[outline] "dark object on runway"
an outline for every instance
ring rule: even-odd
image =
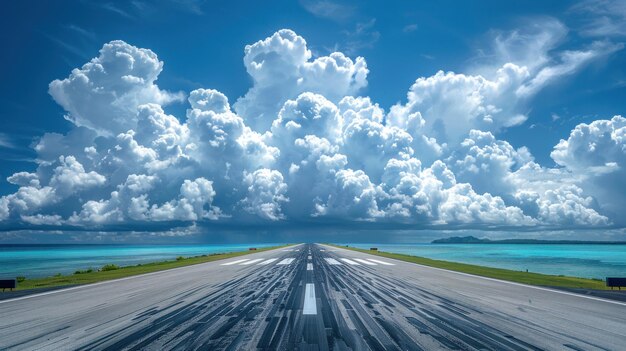
[[[255,251],[258,249],[253,247],[248,249],[250,250],[248,251]]]
[[[370,251],[378,251],[378,248],[374,247],[370,248]]]
[[[606,280],[606,286],[611,288],[612,290],[614,287],[618,287],[619,290],[621,290],[621,287],[626,287],[626,278],[607,277]]]
[[[6,288],[10,288],[11,290],[11,291],[17,287],[17,284],[15,279],[9,279],[5,280],[0,280],[0,288],[2,288],[4,293]]]

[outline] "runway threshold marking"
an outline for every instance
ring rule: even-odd
[[[307,263],[307,271],[312,271],[313,269],[313,264],[311,263]]]
[[[356,262],[346,258],[341,258],[341,260],[351,265],[360,265],[360,264]]]
[[[508,281],[499,279],[480,276],[468,273],[454,271],[442,268],[439,268],[411,262],[402,261],[400,262],[419,266],[425,269],[430,269],[474,278],[491,281],[498,283],[517,286],[531,289],[544,291],[552,293],[571,296],[606,303],[623,306],[626,306],[626,302],[612,300],[570,292],[543,287]],[[338,250],[327,250],[330,251],[340,251]]]
[[[367,259],[370,261],[384,265],[395,265],[395,264],[379,260],[373,259]]]
[[[97,286],[115,284],[123,281],[139,279],[150,276],[160,275],[164,273],[170,273],[174,271],[183,271],[190,268],[187,266],[183,266],[166,270],[152,272],[134,276],[130,276],[104,281],[76,286],[65,288],[61,288],[57,290],[43,292],[19,297],[0,300],[0,304],[4,304],[11,303],[34,298],[37,298],[50,295],[55,295],[72,291],[87,289]],[[207,264],[217,263],[215,262],[208,262]],[[621,304],[626,305],[626,302]]]
[[[377,265],[376,263],[368,261],[364,259],[355,258],[354,260],[367,265]]]
[[[316,301],[314,284],[310,283],[307,283],[305,289],[305,293],[303,311],[303,315],[317,315]]]
[[[276,264],[281,265],[287,265],[292,263],[295,259],[296,258],[286,258]]]
[[[250,260],[248,259],[242,259],[234,261],[221,264],[220,265],[224,266],[237,264],[240,263]]]
[[[333,258],[325,258],[326,262],[332,265],[341,265],[341,263]]]
[[[261,261],[265,259],[261,258],[259,259],[253,259],[246,262],[241,263],[241,265],[250,265]]]
[[[258,265],[267,265],[277,260],[277,258],[272,258],[268,259],[264,261],[259,263]]]

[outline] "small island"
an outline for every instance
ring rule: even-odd
[[[482,239],[471,236],[466,236],[462,237],[457,236],[451,237],[433,240],[431,244],[598,244],[621,245],[625,245],[626,241],[600,241],[566,240],[553,240],[531,239],[504,239],[500,240]]]

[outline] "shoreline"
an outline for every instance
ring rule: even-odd
[[[74,274],[62,275],[57,275],[48,277],[28,279],[17,283],[17,288],[13,291],[0,291],[0,300],[9,299],[42,292],[75,286],[95,283],[122,278],[130,277],[139,275],[199,264],[271,250],[289,246],[293,244],[286,244],[260,248],[253,250],[209,254],[187,257],[180,256],[174,260],[157,261],[149,263],[126,266],[118,266],[109,264],[105,265],[98,270],[90,271],[77,269]]]
[[[333,244],[327,244],[335,247],[369,254],[427,266],[437,268],[491,278],[530,285],[562,289],[578,289],[600,291],[606,292],[611,290],[607,288],[603,280],[567,276],[546,274],[511,270],[456,262],[433,259],[418,256],[381,251],[374,251],[366,249],[362,249],[349,246]]]

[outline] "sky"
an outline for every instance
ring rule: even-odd
[[[428,238],[454,231],[485,231],[515,237],[539,233],[573,233],[583,239],[606,239],[607,231],[624,236],[626,195],[626,72],[626,4],[622,1],[503,1],[379,2],[319,1],[220,2],[184,0],[102,2],[86,1],[22,1],[2,4],[0,34],[4,48],[0,58],[0,243],[90,239],[103,233],[139,241],[156,237],[181,238],[209,232],[253,232],[264,240],[295,231],[371,231],[366,240],[382,238],[387,231],[428,230]]]

